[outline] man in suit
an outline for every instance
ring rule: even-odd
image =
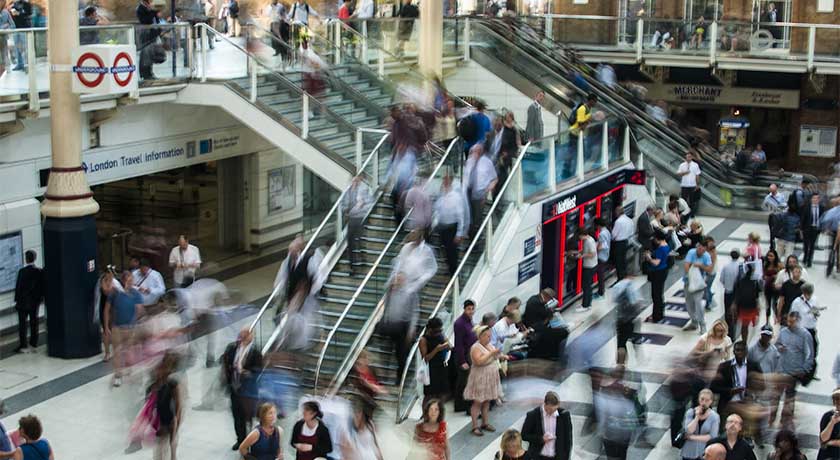
[[[14,298],[19,320],[19,346],[15,352],[24,353],[35,350],[38,343],[38,313],[45,294],[45,282],[42,269],[35,266],[36,252],[28,249],[25,253],[25,266],[19,270],[17,277]],[[27,347],[27,317],[29,321],[30,335],[28,344],[31,348]]]
[[[237,440],[233,446],[232,450],[238,450],[240,445],[248,433],[250,421],[253,415],[248,409],[248,398],[255,397],[256,389],[256,379],[262,368],[262,356],[259,350],[253,344],[253,334],[246,326],[240,332],[236,341],[228,345],[222,357],[223,364],[222,368],[224,382],[230,394],[232,413]]]
[[[820,219],[823,215],[825,211],[825,207],[821,203],[820,198],[820,194],[815,192],[810,197],[810,204],[803,207],[801,217],[801,225],[804,249],[803,262],[807,268],[811,268],[816,244],[818,238],[820,233]]]
[[[570,412],[560,407],[559,397],[556,393],[550,391],[545,394],[543,405],[532,410],[527,413],[522,429],[522,439],[529,443],[528,452],[531,459],[550,460],[570,460],[573,442],[573,430]]]
[[[532,104],[528,108],[527,112],[526,133],[528,140],[535,141],[543,137],[544,128],[544,124],[542,116],[542,104],[546,94],[542,91],[538,91]]]
[[[651,223],[655,210],[654,205],[648,205],[644,213],[641,214],[638,218],[637,224],[638,232],[638,240],[643,247],[650,250],[655,251],[656,247],[653,239],[655,231],[654,230]]]
[[[723,362],[719,365],[717,373],[710,386],[712,391],[719,395],[718,408],[718,413],[723,417],[733,412],[732,408],[728,407],[731,402],[739,402],[745,400],[747,393],[751,388],[755,388],[755,382],[750,381],[754,378],[762,378],[762,372],[759,364],[747,360],[747,347],[745,341],[738,341],[733,345],[734,359]]]

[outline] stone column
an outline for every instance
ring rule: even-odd
[[[44,259],[47,288],[46,301],[47,316],[48,354],[55,357],[74,358],[93,356],[100,352],[98,329],[94,323],[93,295],[97,277],[96,254],[96,227],[94,217],[99,208],[87,183],[81,160],[81,116],[79,95],[72,93],[71,52],[79,43],[77,2],[65,0],[49,0],[48,39],[50,71],[50,107],[52,166],[41,211],[44,216]]]
[[[420,6],[420,36],[419,59],[419,67],[422,73],[429,77],[442,76],[443,40],[443,2],[439,1],[423,1]]]

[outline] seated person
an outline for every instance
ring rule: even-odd
[[[533,331],[529,338],[529,357],[549,359],[555,359],[561,355],[561,350],[564,341],[569,335],[568,327],[559,315],[553,311],[557,307],[556,292],[550,288],[545,288],[538,294],[533,296],[527,301],[523,321],[526,327]]]
[[[701,16],[696,24],[694,25],[690,43],[690,46],[696,49],[700,48],[705,38],[705,34],[707,26],[705,22],[705,18]]]
[[[755,149],[751,152],[750,158],[749,169],[751,170],[753,178],[754,178],[758,175],[759,171],[766,170],[767,168],[767,159],[766,154],[763,148],[762,144],[757,144]]]

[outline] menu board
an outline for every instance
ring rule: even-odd
[[[23,259],[22,236],[20,232],[16,232],[0,236],[0,293],[12,291],[15,289],[17,274],[20,269],[23,265]]]

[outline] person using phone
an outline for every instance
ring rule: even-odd
[[[687,409],[684,417],[683,428],[685,438],[685,442],[681,449],[680,455],[685,460],[702,458],[706,444],[710,440],[719,432],[720,418],[718,413],[711,408],[714,396],[713,392],[709,389],[704,389],[699,392],[698,399],[698,405]]]
[[[422,357],[429,367],[429,384],[424,386],[424,397],[422,406],[425,407],[427,402],[431,399],[438,399],[444,401],[449,397],[451,390],[449,385],[448,372],[445,363],[452,346],[443,334],[443,323],[440,318],[434,317],[428,320],[425,331],[419,342],[419,349]]]
[[[835,389],[831,396],[834,407],[830,410],[824,413],[820,422],[820,432],[819,439],[821,447],[818,456],[819,459],[825,459],[840,458],[840,389]]]
[[[717,409],[720,414],[727,414],[732,411],[728,406],[730,402],[744,401],[749,383],[753,376],[761,375],[761,369],[758,363],[750,362],[747,358],[747,347],[745,341],[737,341],[733,348],[734,358],[720,364],[716,376],[711,383],[711,390],[719,396]]]

